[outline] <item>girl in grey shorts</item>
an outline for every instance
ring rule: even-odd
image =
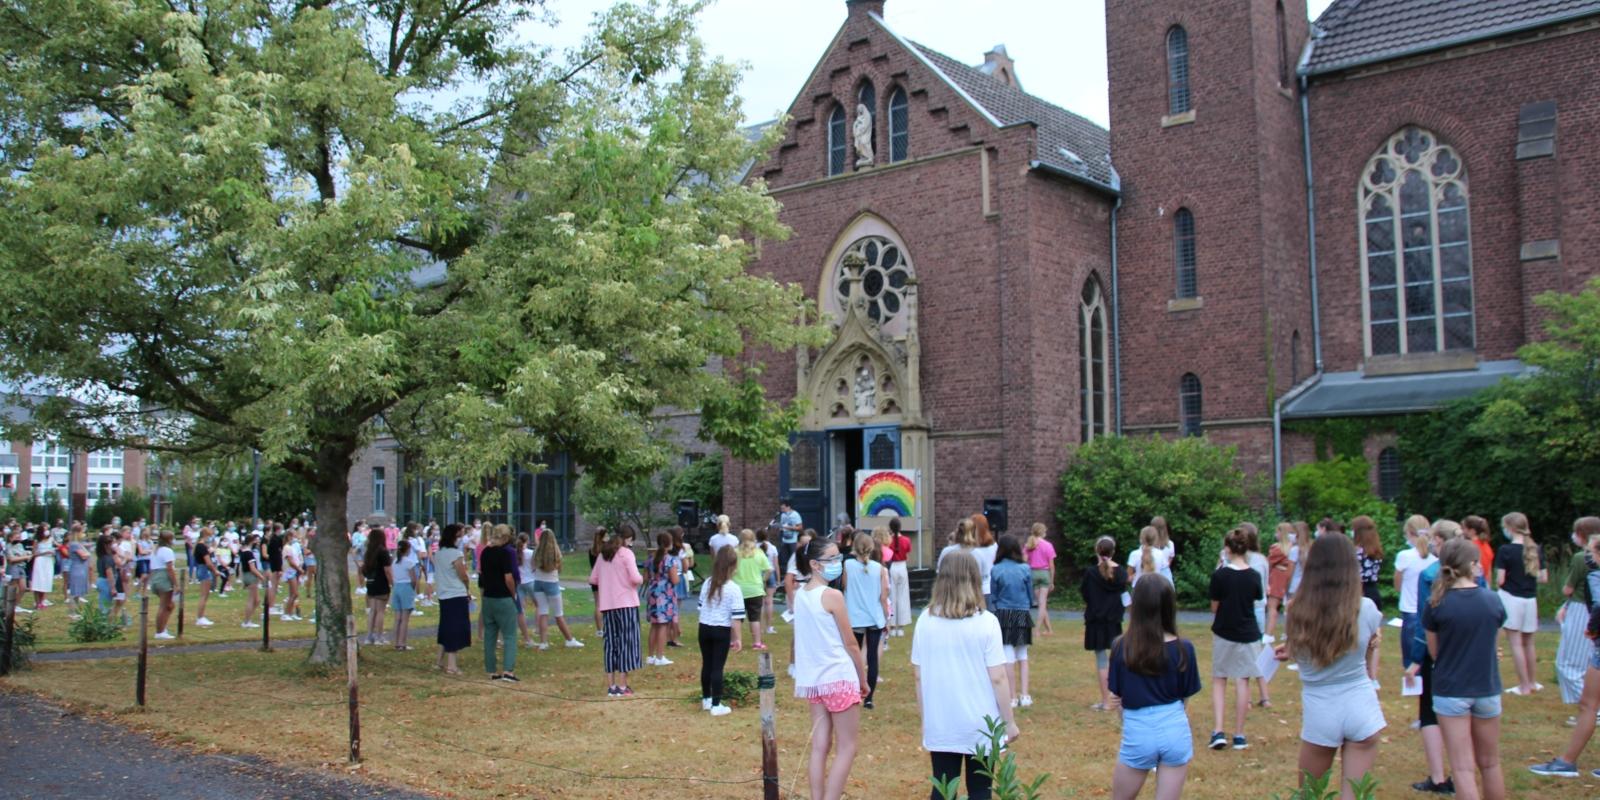
[[[1249,706],[1249,679],[1262,677],[1258,661],[1262,648],[1262,633],[1254,615],[1254,602],[1264,596],[1260,575],[1247,563],[1248,535],[1245,529],[1236,527],[1225,536],[1227,562],[1213,573],[1210,581],[1209,594],[1214,615],[1212,657],[1214,729],[1208,746],[1215,751],[1227,748],[1230,743],[1223,730],[1227,683],[1229,679],[1235,680],[1233,750],[1247,749],[1248,743],[1243,731],[1245,716]]]
[[[1368,666],[1368,656],[1379,644],[1382,615],[1373,602],[1363,595],[1355,546],[1346,536],[1326,536],[1316,539],[1305,555],[1301,587],[1295,598],[1294,613],[1287,618],[1287,641],[1275,651],[1281,661],[1292,657],[1298,665],[1302,684],[1302,725],[1298,769],[1302,782],[1307,774],[1322,775],[1329,771],[1336,753],[1343,752],[1342,786],[1370,771],[1376,759],[1379,733],[1386,725]]]

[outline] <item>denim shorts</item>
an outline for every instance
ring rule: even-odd
[[[1187,764],[1193,757],[1193,739],[1183,702],[1174,702],[1168,704],[1137,709],[1124,709],[1123,714],[1122,737],[1118,758],[1119,762],[1137,770],[1150,770],[1162,765],[1179,766]]]
[[[1439,717],[1460,717],[1469,714],[1476,719],[1493,719],[1501,716],[1502,710],[1501,696],[1497,694],[1484,697],[1466,698],[1435,695],[1433,699],[1433,710]]]
[[[193,576],[196,581],[205,582],[211,580],[213,576],[211,570],[202,565],[196,565],[193,571]]]

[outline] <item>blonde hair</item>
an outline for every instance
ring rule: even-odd
[[[717,516],[718,533],[730,533],[731,525],[731,520],[729,516],[725,514]]]
[[[1425,516],[1413,514],[1404,521],[1403,530],[1408,540],[1412,540],[1420,555],[1426,556],[1430,553],[1431,543],[1427,535],[1430,525],[1429,521]]]
[[[952,534],[952,542],[960,547],[971,548],[976,546],[976,531],[970,518],[965,518],[959,521],[956,529]]]
[[[1154,560],[1154,551],[1160,532],[1153,526],[1146,526],[1140,532],[1139,536],[1141,557],[1139,570],[1141,575],[1155,571]]]
[[[958,551],[948,554],[939,565],[931,595],[929,612],[938,617],[953,619],[962,619],[976,615],[986,609],[981,587],[981,571],[975,558],[968,553]]]
[[[873,536],[863,535],[856,535],[852,541],[852,549],[855,556],[864,565],[868,562],[873,560],[874,551],[879,547],[874,538],[876,531]],[[879,531],[886,531],[886,528],[880,528]]]
[[[754,555],[757,549],[755,534],[753,530],[747,528],[741,530],[739,536],[739,543],[737,549],[737,554],[742,558],[750,557]]]
[[[1039,541],[1047,536],[1047,527],[1042,523],[1036,522],[1031,525],[1030,530],[1025,542],[1025,550],[1030,551],[1034,549],[1038,546]]]
[[[537,569],[546,572],[558,572],[561,566],[562,556],[559,545],[555,540],[556,538],[551,531],[547,531],[539,536],[534,555],[534,562]]]
[[[506,544],[512,539],[513,531],[509,525],[501,523],[493,526],[487,540],[487,544],[491,546],[498,546]]]
[[[1170,542],[1170,531],[1168,523],[1163,516],[1154,516],[1150,522],[1150,527],[1155,529],[1157,536],[1155,544],[1158,548],[1165,549]]]
[[[1503,527],[1511,531],[1523,547],[1522,554],[1524,571],[1527,576],[1534,576],[1538,574],[1540,562],[1538,546],[1532,537],[1527,517],[1522,512],[1510,512],[1502,517],[1501,523]]]
[[[1288,522],[1281,522],[1276,525],[1275,532],[1275,538],[1278,543],[1284,543],[1288,541],[1287,537],[1296,533],[1294,525]]]
[[[1434,583],[1429,600],[1429,607],[1437,607],[1447,592],[1459,580],[1472,577],[1472,566],[1480,560],[1480,551],[1474,542],[1459,538],[1452,538],[1441,547],[1439,555],[1439,577]]]
[[[880,526],[872,530],[872,540],[881,548],[888,547],[892,547],[893,537],[892,531],[886,526]]]

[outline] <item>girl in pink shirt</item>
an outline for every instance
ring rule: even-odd
[[[628,673],[640,669],[642,665],[638,608],[639,602],[638,587],[644,582],[631,546],[638,533],[631,523],[624,523],[602,544],[599,556],[591,570],[590,583],[597,588],[596,606],[603,618],[604,642],[603,655],[604,667],[609,682],[608,697],[630,697],[634,695],[628,684]]]
[[[1033,523],[1025,544],[1026,559],[1031,571],[1032,585],[1034,590],[1039,611],[1038,622],[1039,633],[1043,635],[1053,633],[1048,614],[1047,600],[1055,580],[1055,568],[1056,550],[1048,539],[1046,526],[1042,523]]]

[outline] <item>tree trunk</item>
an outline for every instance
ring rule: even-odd
[[[310,664],[331,666],[344,664],[346,649],[346,616],[351,613],[351,589],[347,561],[350,543],[346,514],[347,507],[349,455],[341,459],[344,469],[323,469],[316,491],[316,539],[312,549],[317,557],[315,636],[308,658]]]

